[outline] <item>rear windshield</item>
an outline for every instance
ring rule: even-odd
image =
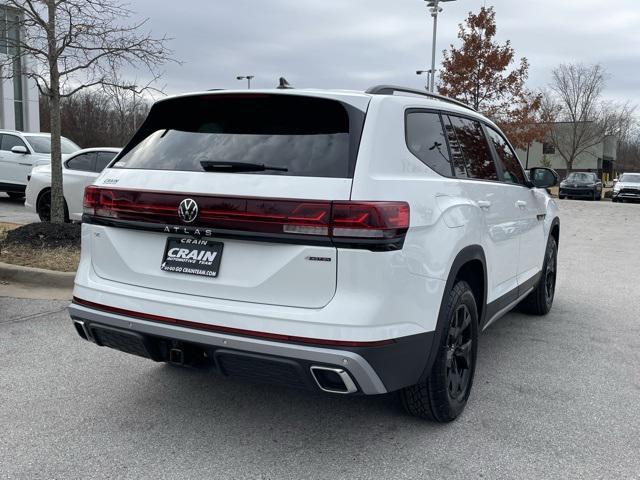
[[[283,170],[250,171],[249,174],[352,178],[364,113],[340,102],[334,100],[288,95],[265,95],[261,94],[219,95],[177,98],[156,104],[145,123],[113,167],[122,168],[204,172],[201,162],[235,162],[265,165]]]

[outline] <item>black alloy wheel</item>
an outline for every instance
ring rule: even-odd
[[[472,318],[468,308],[465,304],[460,304],[451,319],[447,342],[446,375],[447,386],[449,397],[453,400],[459,401],[467,396],[468,391],[470,384],[471,374],[473,337],[472,332]]]
[[[556,282],[557,262],[557,248],[547,248],[546,257],[544,277],[545,293],[545,300],[549,310],[554,300]]]

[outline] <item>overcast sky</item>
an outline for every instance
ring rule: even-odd
[[[281,74],[297,87],[364,89],[379,82],[421,87],[426,78],[416,76],[415,69],[430,67],[432,23],[423,0],[187,0],[179,2],[160,2],[156,0],[131,0],[131,7],[142,17],[148,17],[154,35],[166,34],[174,39],[170,44],[176,58],[185,64],[168,66],[163,81],[169,94],[213,88],[235,88],[245,86],[235,79],[236,75],[255,74],[255,87],[274,87]],[[501,42],[510,39],[518,57],[525,56],[530,60],[529,87],[544,87],[549,81],[551,69],[561,62],[603,63],[611,76],[606,94],[610,98],[640,103],[640,0],[619,0],[606,2],[601,0],[458,0],[445,5],[440,17],[437,50],[439,61],[443,49],[457,42],[458,24],[464,21],[469,11],[478,11],[482,5],[494,6],[497,14],[498,38]]]

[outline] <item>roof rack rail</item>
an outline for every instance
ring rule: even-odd
[[[377,85],[366,90],[365,93],[375,95],[392,95],[396,92],[408,93],[427,97],[449,103],[454,104],[473,111],[477,111],[474,108],[462,102],[442,95],[422,90],[392,85]]]

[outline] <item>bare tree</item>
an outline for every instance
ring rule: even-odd
[[[617,170],[622,173],[627,172],[640,172],[640,135],[636,134],[635,136],[624,141],[619,144],[617,162]]]
[[[134,14],[126,5],[118,0],[5,0],[4,4],[18,14],[18,31],[22,34],[8,40],[11,54],[0,64],[4,76],[24,75],[34,80],[41,94],[49,103],[51,142],[52,186],[51,222],[64,222],[64,202],[62,180],[60,103],[62,98],[70,97],[85,89],[93,86],[112,83],[111,73],[124,67],[144,67],[155,79],[160,65],[171,60],[171,52],[166,48],[167,37],[156,38],[144,30],[148,19],[136,22],[132,20]]]
[[[70,97],[63,97],[60,102],[61,116],[61,134],[84,148],[91,147],[123,147],[136,131],[136,125],[142,123],[149,111],[152,99],[146,94],[141,95],[127,91],[116,90],[113,94],[108,88],[92,88],[81,91]],[[48,130],[50,123],[49,103],[43,98],[40,102],[40,124],[42,130]]]
[[[568,172],[572,170],[574,162],[579,156],[600,143],[610,136],[623,140],[627,136],[634,121],[635,107],[629,104],[617,104],[603,100],[602,95],[606,86],[607,74],[602,65],[562,64],[553,71],[550,90],[545,93],[543,108],[545,120],[549,123],[548,138],[565,161]]]
[[[129,138],[137,129],[139,122],[145,117],[149,107],[149,99],[153,100],[156,95],[164,95],[163,89],[155,86],[161,77],[155,76],[142,84],[136,79],[132,82],[125,80],[118,72],[115,67],[111,73],[111,81],[105,82],[102,86],[109,100],[112,112],[116,114],[119,120],[117,126],[119,130],[118,139],[120,145],[124,145]]]

